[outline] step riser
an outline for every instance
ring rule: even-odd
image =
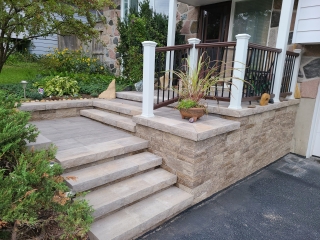
[[[120,104],[116,102],[111,102],[111,101],[108,103],[100,101],[93,101],[93,107],[100,108],[115,112],[123,114],[132,116],[136,115],[140,115],[142,113],[141,106],[140,108],[138,107],[132,106],[125,104]]]
[[[144,152],[142,153],[111,161],[94,166],[63,174],[62,176],[64,177],[67,184],[74,192],[84,191],[98,187],[132,175],[161,165],[162,161],[162,158],[148,152]]]
[[[124,154],[116,156],[109,158],[104,159],[90,163],[74,167],[66,169],[62,172],[67,173],[68,173],[79,170],[94,166],[104,163],[120,159],[122,158],[131,156],[137,154],[141,153],[146,152],[146,149],[142,149],[144,150],[140,150]]]
[[[168,188],[176,183],[178,177],[174,176],[173,177],[165,181],[161,182],[156,185],[149,187],[151,188],[144,189],[138,192],[136,192],[117,201],[111,203],[105,206],[99,207],[100,208],[95,208],[95,212],[93,213],[93,217],[97,220],[102,217],[115,211],[115,210],[119,210],[126,206],[132,205],[133,204],[139,200],[143,200],[143,199],[164,189]]]
[[[67,181],[67,185],[75,192],[80,192],[89,190],[97,187],[117,180],[137,173],[145,170],[153,168],[157,166],[161,166],[162,161],[160,157],[157,161],[153,161],[139,166],[134,166],[121,171],[118,171],[111,174],[94,179],[95,180],[85,182],[78,186],[79,185],[70,185]]]
[[[193,200],[193,196],[175,187],[168,188],[170,189],[162,191],[124,209],[93,223],[89,234],[90,240],[125,240],[134,238],[152,229],[160,223],[176,215],[191,205]]]
[[[80,111],[80,115],[86,117],[103,123],[109,125],[125,130],[131,132],[136,132],[136,124],[132,122],[129,118],[123,117],[118,114],[111,114],[115,117],[109,116],[102,116],[105,114],[111,115],[110,114],[109,112],[106,112],[95,109],[96,110],[82,110]],[[120,118],[128,119],[128,121],[124,121],[123,119]]]
[[[100,144],[97,144],[80,148],[72,149],[58,152],[56,156],[56,160],[60,163],[63,168],[66,169],[88,164],[102,160],[125,154],[136,151],[142,150],[148,148],[148,142],[140,139],[135,142],[134,140],[139,138],[131,137],[135,139],[133,139],[131,144],[124,143],[123,145],[121,142],[124,139],[121,139],[118,141],[109,142]]]

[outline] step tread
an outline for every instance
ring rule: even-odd
[[[93,106],[96,107],[120,113],[131,116],[138,115],[142,113],[142,107],[140,107],[123,103],[118,102],[114,101],[102,100],[97,100],[93,101]]]
[[[192,195],[176,187],[170,187],[170,188],[153,195],[145,199],[97,221],[92,224],[89,234],[91,240],[100,240],[123,239],[121,240],[131,239],[150,229],[162,221],[168,219],[177,213],[183,210],[192,204],[193,199]]]
[[[74,167],[108,158],[136,151],[141,150],[148,148],[148,141],[137,137],[131,136],[133,137],[127,137],[114,140],[86,146],[80,147],[59,151],[57,152],[56,157],[57,161],[61,164],[64,169]]]
[[[131,118],[120,116],[121,115],[106,112],[96,109],[89,109],[85,110],[81,110],[79,115],[83,116],[102,122],[110,125],[124,129],[128,131],[135,132],[136,128],[136,123],[133,122]]]
[[[68,173],[63,174],[62,177],[75,177],[72,179],[66,179],[67,184],[76,192],[89,190],[90,189],[131,175],[160,165],[162,161],[162,158],[151,153],[147,152],[142,153],[133,155],[104,163],[82,169],[78,170]]]
[[[104,215],[138,200],[147,196],[162,189],[170,186],[176,183],[177,176],[163,169],[159,168],[125,180],[103,188],[94,191],[89,193],[84,197],[89,203],[95,211],[93,215],[96,218]]]

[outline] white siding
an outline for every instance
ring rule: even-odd
[[[294,31],[293,39],[293,43],[302,43],[307,44],[316,43],[320,43],[320,0],[300,0],[299,2]]]
[[[57,35],[53,35],[45,38],[44,37],[40,37],[31,41],[31,45],[29,49],[30,53],[39,55],[46,54],[49,52],[54,52],[52,51],[56,48],[58,48],[58,39]]]

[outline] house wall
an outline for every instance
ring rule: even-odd
[[[32,40],[28,50],[31,54],[35,54],[40,55],[46,54],[53,51],[53,49],[58,48],[58,37],[55,33],[55,35],[50,36],[43,38],[45,37],[40,37]]]

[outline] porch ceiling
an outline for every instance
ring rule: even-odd
[[[232,1],[230,0],[178,0],[179,2],[189,4],[187,5],[196,6],[201,6],[208,5],[216,3],[223,2]]]

